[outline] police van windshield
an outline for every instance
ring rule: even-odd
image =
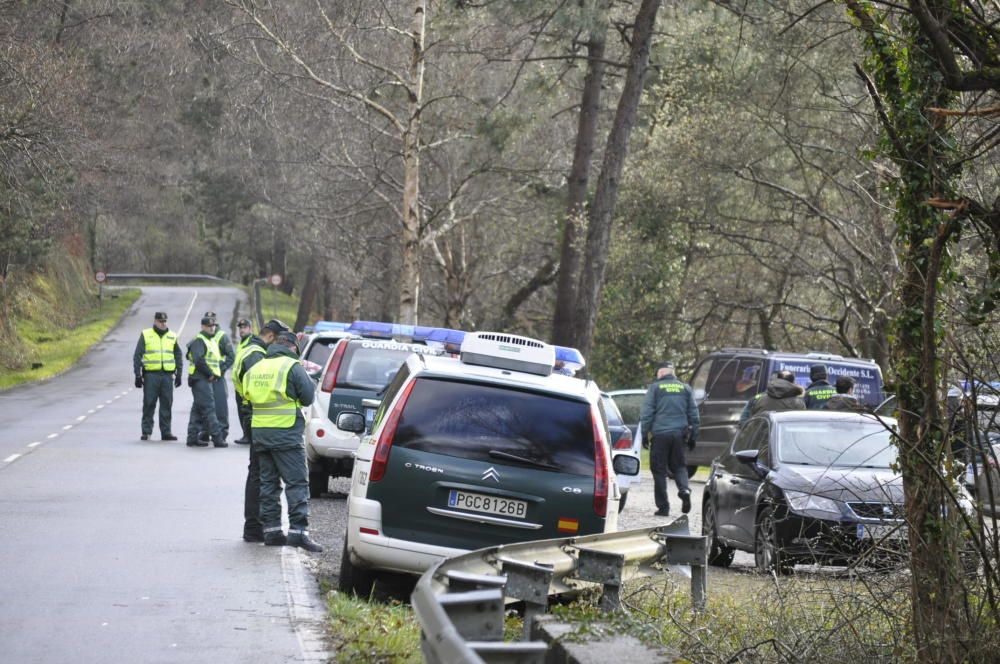
[[[336,387],[347,387],[378,392],[386,387],[409,355],[415,352],[431,354],[441,354],[438,350],[425,346],[417,346],[388,341],[365,340],[350,343],[346,351],[336,377]]]
[[[594,438],[590,407],[586,402],[562,398],[557,396],[477,383],[418,377],[407,401],[393,440],[393,446],[487,462],[493,464],[506,462],[514,466],[588,476],[594,473]]]
[[[791,370],[796,376],[796,383],[806,388],[811,382],[810,377],[810,367],[814,364],[822,364],[826,367],[828,375],[828,381],[831,385],[835,384],[838,377],[846,375],[855,380],[854,396],[866,405],[875,408],[884,401],[881,372],[876,364],[865,365],[842,363],[843,362],[803,359],[787,360],[775,359],[772,371]]]

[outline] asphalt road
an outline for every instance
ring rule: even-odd
[[[320,634],[323,609],[313,576],[304,572],[306,555],[289,547],[275,548],[242,542],[242,503],[248,451],[244,446],[189,448],[183,444],[192,397],[186,384],[174,392],[173,431],[179,442],[160,442],[158,429],[149,441],[139,441],[142,391],[133,388],[132,355],[142,328],[151,326],[154,310],[168,311],[170,326],[185,344],[197,332],[203,311],[215,311],[227,332],[237,311],[248,312],[242,292],[229,288],[150,287],[110,335],[89,352],[76,367],[53,379],[0,393],[0,660],[7,662],[275,662],[326,661]],[[240,436],[235,410],[231,402],[231,439]]]

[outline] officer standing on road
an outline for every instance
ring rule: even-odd
[[[828,377],[826,367],[821,364],[815,364],[810,367],[810,378],[811,382],[805,391],[804,402],[807,410],[817,410],[822,409],[827,402],[837,393],[834,388],[828,381]]]
[[[236,355],[236,361],[233,367],[234,390],[237,395],[240,422],[250,446],[247,478],[245,483],[243,539],[248,542],[264,542],[264,537],[260,517],[260,472],[259,459],[252,443],[252,405],[244,396],[242,382],[248,370],[265,357],[267,346],[275,340],[277,333],[289,330],[281,321],[273,320],[267,322],[261,332],[261,337],[250,334],[250,322],[244,318],[238,324],[241,334],[245,329],[249,333],[242,339]]]
[[[321,552],[323,548],[308,536],[309,494],[307,464],[303,437],[305,421],[300,408],[312,404],[316,387],[298,360],[296,336],[289,331],[282,331],[268,348],[267,356],[248,370],[243,379],[244,394],[253,406],[252,423],[252,445],[258,456],[260,468],[260,513],[265,544],[274,546],[286,544],[314,552]],[[288,509],[289,528],[287,538],[282,531],[280,494],[283,481]]]
[[[700,420],[692,389],[674,376],[674,363],[667,361],[659,365],[656,380],[648,388],[641,411],[640,424],[642,431],[652,435],[650,446],[650,468],[653,476],[656,516],[669,516],[669,501],[667,493],[667,474],[672,472],[682,504],[682,512],[686,514],[691,509],[689,482],[685,449],[693,447],[698,435]]]
[[[141,425],[141,440],[148,440],[153,430],[153,414],[159,400],[159,427],[162,441],[174,441],[178,438],[171,433],[173,390],[174,386],[180,387],[183,361],[176,333],[168,330],[166,312],[155,312],[153,327],[143,330],[136,345],[133,357],[133,365],[135,376],[135,387],[143,389],[143,403]]]
[[[204,316],[211,319],[213,323],[212,339],[216,344],[220,354],[220,380],[212,383],[216,415],[220,425],[223,439],[228,438],[229,428],[228,392],[225,379],[225,375],[235,362],[235,350],[231,341],[224,331],[219,327],[216,312],[205,312]],[[203,433],[208,433],[203,429]]]
[[[241,381],[242,375],[249,366],[244,368],[242,372],[237,372],[243,358],[250,346],[254,345],[266,353],[266,344],[260,343],[254,344],[254,340],[260,342],[260,338],[253,335],[250,319],[242,318],[237,323],[237,330],[240,340],[236,347],[233,365],[232,378],[237,411],[242,431],[242,437],[234,441],[238,444],[250,444],[251,427],[249,418],[251,410],[249,403],[243,398]]]
[[[192,388],[193,401],[187,432],[187,445],[193,447],[205,447],[208,443],[199,439],[199,430],[205,425],[215,447],[228,447],[217,419],[212,385],[221,379],[221,360],[219,350],[213,339],[214,325],[212,318],[201,318],[201,331],[187,346],[187,355],[189,362],[188,385]]]

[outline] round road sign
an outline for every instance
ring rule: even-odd
[[[282,281],[282,276],[279,274],[274,274],[270,276],[269,281],[272,285],[276,287],[281,285]]]
[[[106,280],[107,276],[105,272],[101,271],[97,271],[95,275],[95,279],[98,283],[102,283]]]

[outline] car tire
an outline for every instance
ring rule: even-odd
[[[623,492],[621,495],[618,506],[618,512],[621,513],[625,507],[628,494],[628,492]]]
[[[327,472],[321,469],[317,469],[310,464],[309,467],[309,492],[310,498],[320,498],[323,494],[327,492],[329,485],[329,476]]]
[[[341,592],[354,595],[363,599],[368,599],[372,594],[375,583],[375,574],[371,571],[354,565],[351,561],[347,544],[347,539],[345,536],[342,552],[341,562],[338,580],[338,588]]]
[[[702,535],[708,537],[710,545],[708,560],[710,565],[721,567],[729,567],[733,561],[735,554],[735,549],[722,545],[717,538],[717,520],[715,507],[710,497],[703,501],[702,518]]]
[[[778,545],[775,519],[772,507],[765,507],[758,516],[754,531],[754,558],[757,571],[762,573],[784,575],[791,573],[794,563],[786,559]]]

